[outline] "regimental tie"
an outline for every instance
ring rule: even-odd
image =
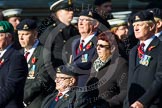
[[[83,46],[84,40],[81,40],[81,42],[78,49],[77,50],[76,54],[80,54],[78,53],[80,52],[83,50]]]
[[[64,94],[60,93],[56,96],[55,100],[56,102],[60,99],[59,98]]]
[[[144,53],[144,48],[145,44],[143,43],[141,43],[138,47],[138,57],[141,59]]]
[[[26,52],[24,55],[24,56],[27,61],[27,58],[30,53],[31,52]]]

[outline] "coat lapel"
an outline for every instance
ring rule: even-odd
[[[84,54],[88,51],[93,47],[96,46],[97,42],[96,43],[97,38],[96,40],[97,37],[95,36],[84,46],[83,51],[82,51],[77,55],[75,56],[73,61],[74,61]],[[87,47],[88,44],[89,46],[90,42],[92,44],[90,48]],[[79,42],[80,44],[80,39]],[[78,45],[77,48],[79,45],[78,43]]]
[[[149,45],[146,51],[146,54],[149,55],[151,54],[154,49],[154,48],[158,46],[160,41],[156,36],[151,43]]]
[[[36,62],[34,64],[33,62],[34,56],[37,60],[39,57],[40,53],[39,53],[41,49],[41,45],[39,43],[36,49],[35,49],[28,63],[29,66],[30,64],[29,69],[29,71]]]
[[[75,92],[70,90],[70,91],[65,94],[64,95],[61,99],[60,98],[55,107],[56,108],[62,108],[65,104],[65,106],[69,106],[69,104],[71,104],[75,97],[75,93],[74,95]]]
[[[12,45],[4,54],[0,59],[1,63],[0,64],[0,68],[8,61],[10,56],[12,53],[14,49],[13,50]]]
[[[80,39],[78,39],[80,38],[76,39],[75,43],[71,46],[73,46],[72,51],[73,49],[72,53],[73,51],[73,59],[75,59],[77,55],[76,52],[78,48],[80,43]]]

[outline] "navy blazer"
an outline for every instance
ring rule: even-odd
[[[89,108],[89,102],[87,100],[87,96],[85,92],[77,92],[77,90],[73,89],[75,90],[71,90],[64,94],[64,96],[56,102],[55,103],[55,99],[58,93],[58,91],[56,90],[51,94],[46,97],[43,102],[41,106],[41,108],[50,108],[52,102],[53,102],[54,108]]]
[[[97,37],[95,36],[83,47],[83,51],[79,52],[79,54],[76,54],[76,52],[79,46],[80,42],[80,38],[74,40],[72,44],[72,54],[73,58],[72,56],[73,60],[72,58],[72,64],[73,64],[79,69],[77,70],[83,74],[87,74],[85,75],[79,76],[78,85],[80,86],[84,86],[89,76],[90,72],[89,70],[90,70],[93,63],[93,59],[95,58],[97,54],[96,47],[97,41]],[[83,60],[85,56],[87,56],[86,60]],[[89,46],[90,44],[90,48]]]
[[[162,44],[158,38],[156,37],[155,37],[148,47],[145,53],[147,55],[151,56],[151,58],[148,66],[143,65],[136,62],[139,62],[137,58],[137,49],[138,45],[133,48],[130,52],[129,64],[128,83],[128,90],[127,99],[126,99],[124,104],[124,108],[127,108],[136,101],[140,101],[144,106],[146,108],[162,108],[162,68]]]
[[[16,50],[11,46],[4,54],[0,59],[2,61],[0,65],[0,108],[23,108],[23,97],[25,81],[27,76],[28,70],[27,64],[25,59],[24,56],[19,53],[20,52]]]

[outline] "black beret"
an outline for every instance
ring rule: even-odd
[[[94,5],[98,6],[102,5],[102,4],[107,2],[111,2],[111,0],[94,0]]]
[[[31,19],[26,19],[22,20],[19,24],[18,23],[17,30],[32,30],[36,29],[37,25],[36,21],[35,21]]]
[[[133,15],[132,20],[133,24],[134,22],[143,21],[147,21],[151,20],[154,21],[154,18],[153,13],[152,13],[148,11],[139,11],[141,12],[137,12],[137,13]]]
[[[76,77],[77,76],[82,75],[78,73],[77,73],[74,66],[70,65],[62,65],[60,66],[56,69],[56,73],[59,73],[67,75]]]
[[[97,11],[88,10],[85,10],[81,11],[82,12],[78,15],[81,16],[86,16],[97,20],[98,18],[97,19],[98,16],[96,12]]]
[[[151,12],[152,12],[155,18],[156,17],[162,19],[162,10],[158,8],[154,8],[152,9],[147,10]]]
[[[53,3],[50,7],[50,9],[52,12],[56,12],[61,9],[69,10],[73,10],[73,5],[72,0],[60,0],[58,1]]]

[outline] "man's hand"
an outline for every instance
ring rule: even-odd
[[[138,101],[134,102],[130,107],[131,108],[144,108],[143,104]]]

